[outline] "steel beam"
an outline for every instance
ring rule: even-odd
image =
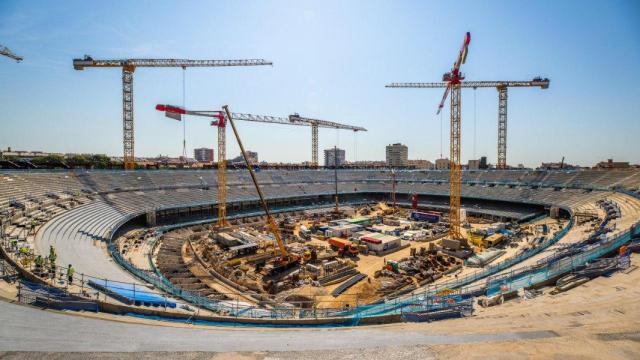
[[[453,239],[462,239],[460,228],[460,189],[461,175],[460,152],[461,130],[461,89],[459,84],[453,84],[451,87],[450,112],[451,129],[450,134],[450,200],[449,219],[450,225],[449,236]]]

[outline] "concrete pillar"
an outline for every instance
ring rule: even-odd
[[[150,211],[146,213],[146,222],[147,226],[156,226],[156,212],[154,211]]]

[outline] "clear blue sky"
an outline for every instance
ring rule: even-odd
[[[365,126],[370,132],[357,134],[320,129],[320,150],[337,144],[347,150],[347,160],[353,160],[357,146],[357,160],[383,160],[385,144],[401,142],[409,146],[409,157],[434,160],[440,154],[440,120],[434,114],[442,92],[437,90],[386,89],[383,85],[396,81],[438,81],[453,62],[466,31],[473,33],[465,72],[468,80],[526,80],[538,75],[551,78],[550,89],[512,89],[509,94],[508,162],[532,166],[566,157],[566,162],[587,165],[609,158],[640,163],[640,69],[640,1],[270,1],[25,1],[0,0],[0,42],[26,58],[20,65],[7,58],[0,58],[0,147],[61,152],[90,152],[121,155],[121,79],[119,69],[72,70],[72,58],[89,54],[96,58],[167,57],[202,59],[262,58],[274,61],[274,67],[187,69],[186,106],[206,110],[229,104],[232,111],[285,116],[295,111],[306,116]],[[136,156],[181,155],[182,127],[153,109],[156,103],[182,104],[182,69],[139,69],[135,75]],[[243,123],[239,127],[247,148],[258,152],[266,161],[301,161],[310,159],[310,128]],[[495,164],[497,128],[497,92],[492,89],[476,90],[477,156],[484,155]],[[463,92],[463,161],[473,157],[474,90]],[[215,132],[203,119],[191,118],[187,124],[187,148],[215,145]],[[444,114],[444,152],[448,154],[448,113]],[[229,141],[228,156],[236,156],[239,148]]]

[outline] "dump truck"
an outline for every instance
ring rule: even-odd
[[[359,252],[357,245],[345,239],[334,237],[329,238],[329,243],[334,250],[338,251],[339,255],[344,256],[342,255],[357,256]]]

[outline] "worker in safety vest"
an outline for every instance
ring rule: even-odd
[[[71,285],[73,281],[73,276],[75,272],[75,270],[70,263],[68,266],[67,273],[68,281],[68,285]]]
[[[19,250],[19,254],[22,256],[27,256],[29,253],[29,248],[25,246],[21,246]]]
[[[49,260],[50,272],[50,276],[51,278],[55,278],[56,274],[56,263],[57,255],[54,247],[50,245]]]
[[[35,260],[34,262],[35,264],[35,270],[37,275],[40,276],[42,272],[42,267],[44,263],[44,260],[41,255],[38,255]]]
[[[56,265],[55,264],[57,258],[57,255],[54,247],[50,245],[49,260],[52,265]]]

